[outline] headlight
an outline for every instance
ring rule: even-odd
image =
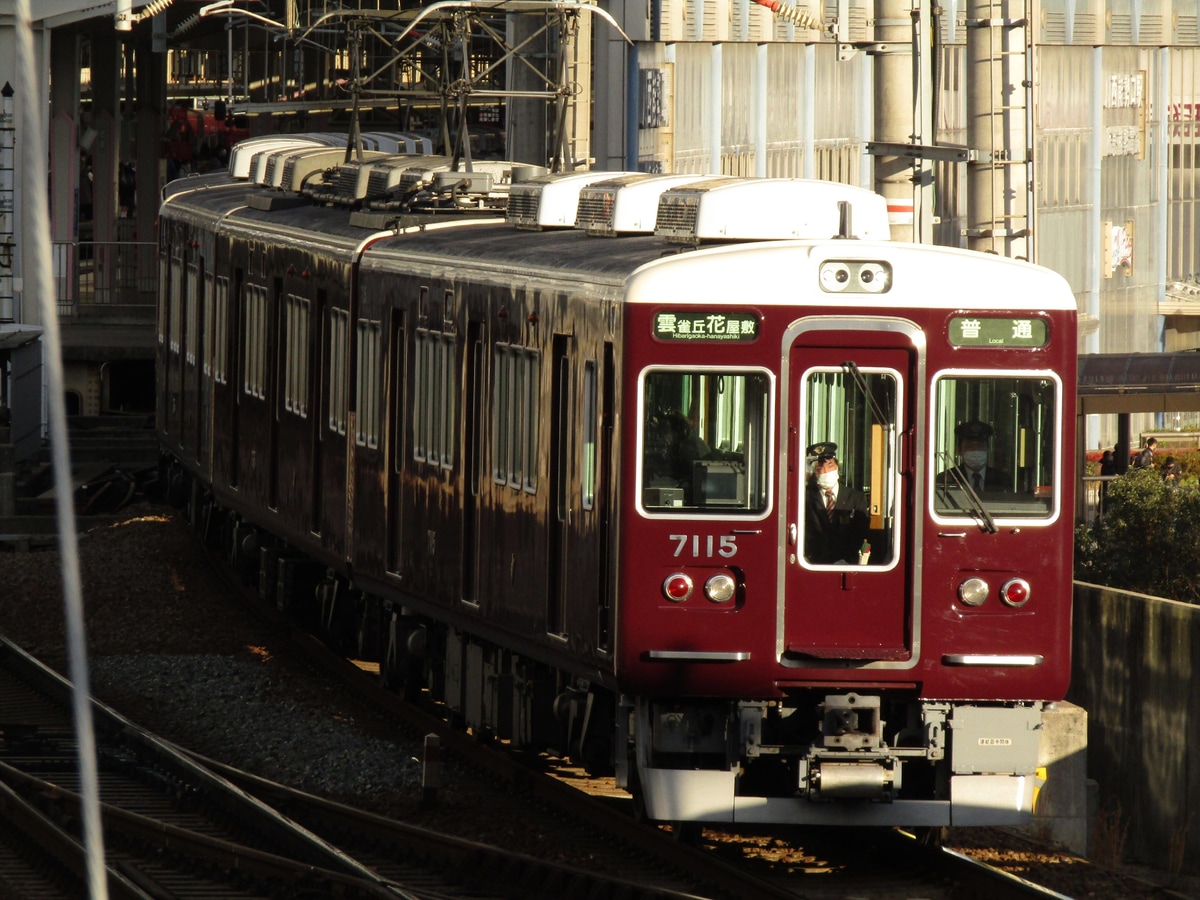
[[[732,599],[736,592],[736,584],[733,578],[724,573],[711,576],[704,585],[704,591],[706,598],[715,603],[725,603]]]
[[[819,268],[819,285],[825,292],[882,294],[890,290],[893,275],[890,263],[880,260],[869,261],[847,260],[827,260],[822,262]]]
[[[827,292],[840,292],[845,290],[850,282],[850,268],[844,263],[838,262],[822,263],[819,274],[820,285]]]
[[[989,593],[989,587],[986,581],[980,578],[974,577],[968,579],[961,584],[958,591],[959,599],[965,606],[977,607],[984,603]]]

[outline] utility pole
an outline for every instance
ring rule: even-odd
[[[966,8],[966,49],[968,177],[967,182],[968,213],[965,233],[968,248],[1014,258],[1033,260],[1032,221],[1032,54],[1028,44],[1029,26],[1027,0],[968,0]]]
[[[932,36],[935,25],[931,9],[932,0],[875,0],[874,43],[867,48],[874,56],[874,138],[867,146],[875,158],[875,190],[887,200],[892,239],[930,244],[933,239],[934,207],[933,160],[961,158],[962,148],[936,147],[932,109],[934,96]],[[841,36],[845,0],[840,0],[838,21],[839,41]]]
[[[867,149],[875,158],[875,190],[887,199],[893,239],[932,243],[934,218],[933,161],[967,162],[967,223],[962,233],[969,249],[1032,260],[1032,54],[1029,44],[1028,0],[967,0],[965,23],[967,30],[967,146],[935,144],[934,98],[939,87],[933,80],[933,38],[938,25],[933,14],[934,0],[876,0],[874,42],[866,48],[875,55],[875,134]],[[843,57],[855,51],[847,45],[846,0],[839,0],[835,34]]]
[[[934,225],[934,175],[930,162],[935,155],[932,98],[937,87],[932,81],[931,33],[935,26],[930,13],[930,0],[875,0],[875,43],[871,50],[875,59],[875,189],[888,203],[888,220],[892,227],[892,240],[931,242]]]

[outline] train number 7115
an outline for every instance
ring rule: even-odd
[[[678,558],[684,555],[690,544],[690,554],[692,558],[711,558],[717,555],[726,558],[732,558],[737,552],[736,535],[701,535],[671,534],[668,539],[675,542],[674,558]]]

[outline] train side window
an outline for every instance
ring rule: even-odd
[[[328,420],[329,430],[345,436],[347,427],[349,397],[347,373],[349,366],[349,311],[338,308],[331,308],[329,315],[329,415]]]
[[[213,378],[217,384],[228,384],[228,355],[227,334],[230,285],[228,276],[221,276],[216,279],[215,306],[212,325],[213,337],[212,353],[213,357]]]
[[[167,339],[168,313],[171,294],[172,259],[168,254],[169,238],[165,227],[160,238],[158,292],[157,327],[157,341],[159,345],[163,345]]]
[[[266,397],[266,353],[268,304],[266,287],[247,284],[245,290],[244,335],[245,335],[244,356],[246,363],[243,389],[245,394],[262,399]]]
[[[581,505],[584,510],[593,509],[595,498],[596,474],[597,420],[597,369],[596,360],[585,360],[583,378],[583,451],[581,481]]]
[[[1058,502],[1061,388],[1058,379],[1050,373],[1015,374],[961,373],[935,379],[931,462],[932,507],[936,516],[978,518],[980,503],[992,517],[1046,519],[1056,514]]]
[[[205,376],[211,376],[212,372],[213,352],[213,323],[215,296],[214,291],[214,275],[210,269],[203,274],[203,316],[204,327],[201,351],[203,372]]]
[[[454,425],[456,416],[458,387],[455,362],[456,344],[454,335],[423,329],[417,329],[415,336],[414,365],[415,378],[413,416],[413,451],[414,459],[449,469],[454,466]]]
[[[640,448],[640,494],[643,508],[650,513],[760,514],[768,508],[769,492],[771,384],[768,374],[757,370],[648,370],[642,378]]]
[[[802,401],[804,413],[803,441],[797,449],[805,454],[801,520],[805,562],[814,565],[892,566],[897,556],[897,502],[899,406],[901,375],[893,369],[862,367],[850,363],[836,368],[818,368],[806,373]],[[832,511],[827,510],[830,496],[835,504]]]
[[[307,418],[308,408],[308,356],[310,321],[309,300],[290,294],[285,297],[284,394],[285,409],[302,418]]]
[[[381,324],[380,320],[358,320],[358,356],[356,394],[356,444],[373,448],[379,447],[380,400],[379,388],[380,384]]]
[[[182,335],[182,319],[181,314],[183,283],[183,261],[181,256],[173,255],[170,262],[169,315],[167,326],[169,330],[169,350],[175,354],[179,354]]]
[[[493,482],[531,493],[536,493],[538,482],[537,477],[540,354],[534,349],[508,344],[496,344],[493,356],[492,440],[493,452]]]
[[[189,262],[186,267],[185,294],[185,326],[184,341],[186,362],[193,367],[197,361],[197,354],[199,311],[198,305],[200,272],[201,268],[196,262]]]

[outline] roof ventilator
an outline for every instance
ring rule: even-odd
[[[672,242],[696,244],[707,241],[729,241],[848,238],[888,241],[890,234],[885,199],[872,191],[836,182],[800,179],[717,178],[706,182],[672,188],[660,197],[655,233]]]

